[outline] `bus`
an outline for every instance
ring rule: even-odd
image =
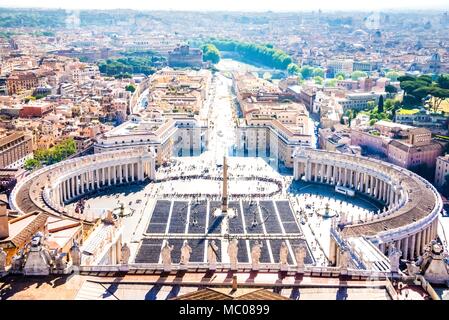
[[[335,191],[342,194],[347,195],[352,197],[355,196],[355,191],[349,188],[348,188],[341,186],[335,186]]]

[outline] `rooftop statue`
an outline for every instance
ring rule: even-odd
[[[232,269],[237,269],[238,257],[237,259],[238,251],[238,240],[234,238],[229,242],[228,249],[228,255],[230,260],[231,268]]]
[[[394,247],[391,247],[389,251],[388,257],[390,261],[390,264],[391,272],[396,273],[399,271],[399,266],[400,258],[402,254],[402,252],[398,249]]]
[[[279,255],[280,263],[281,267],[284,266],[286,266],[288,263],[288,247],[285,241],[284,240],[281,244]]]
[[[181,253],[180,264],[184,265],[188,264],[190,260],[190,256],[192,252],[192,249],[189,245],[187,240],[185,240],[182,247],[181,248]]]
[[[21,272],[23,269],[24,258],[24,254],[23,249],[21,249],[13,256],[12,261],[11,270],[15,272]]]
[[[81,265],[81,252],[77,241],[75,240],[74,239],[73,244],[69,251],[70,257],[70,258],[72,261],[72,265],[78,267]]]
[[[303,271],[305,265],[304,262],[307,252],[306,248],[304,244],[301,244],[299,247],[295,248],[295,257],[297,264],[297,270],[299,271]]]
[[[341,254],[340,255],[340,268],[343,270],[347,270],[349,266],[350,262],[350,254],[348,250],[342,250]]]
[[[164,246],[162,247],[161,251],[161,255],[162,263],[164,267],[170,267],[172,264],[171,251],[173,251],[173,246],[174,245],[170,246],[168,241],[166,241]]]
[[[0,247],[0,273],[3,272],[5,272],[6,268],[6,257],[7,255],[5,251],[4,251],[2,247]]]
[[[121,248],[121,263],[124,264],[128,264],[128,263],[130,256],[130,249],[126,242],[124,243]]]
[[[207,254],[207,259],[209,264],[215,264],[217,261],[218,251],[218,247],[215,243],[215,240],[212,240],[209,244]]]
[[[54,258],[54,265],[57,271],[58,270],[65,270],[67,267],[67,261],[65,258],[67,257],[67,253],[63,253],[61,249],[56,253],[56,254]]]
[[[251,254],[252,268],[256,270],[258,269],[259,265],[259,260],[260,262],[262,244],[261,244],[257,241],[256,240],[251,250]]]

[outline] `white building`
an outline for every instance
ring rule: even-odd
[[[444,184],[446,180],[445,179],[446,175],[449,175],[449,154],[447,155],[438,157],[436,163],[436,168],[434,185],[438,187],[442,187]]]
[[[164,117],[157,115],[147,115],[147,117],[143,117],[136,115],[132,115],[130,120],[100,136],[94,146],[94,152],[99,153],[112,150],[118,150],[132,148],[140,146],[146,146],[153,147],[155,151],[157,164],[160,165],[166,162],[173,156],[193,156],[201,154],[205,147],[207,137],[206,133],[207,127],[202,125],[200,121],[192,117],[182,114],[164,114]]]

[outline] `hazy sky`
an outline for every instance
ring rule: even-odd
[[[0,6],[17,7],[39,7],[56,8],[79,9],[106,9],[125,8],[139,10],[214,10],[251,11],[294,11],[307,10],[307,11],[320,9],[325,10],[356,10],[363,11],[389,9],[430,9],[449,10],[449,0],[336,0],[36,0],[0,0]]]

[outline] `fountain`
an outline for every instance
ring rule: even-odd
[[[324,207],[325,208],[320,208],[316,210],[317,214],[318,214],[324,218],[324,219],[331,218],[337,215],[337,211],[331,208],[330,207],[329,203],[326,203]]]

